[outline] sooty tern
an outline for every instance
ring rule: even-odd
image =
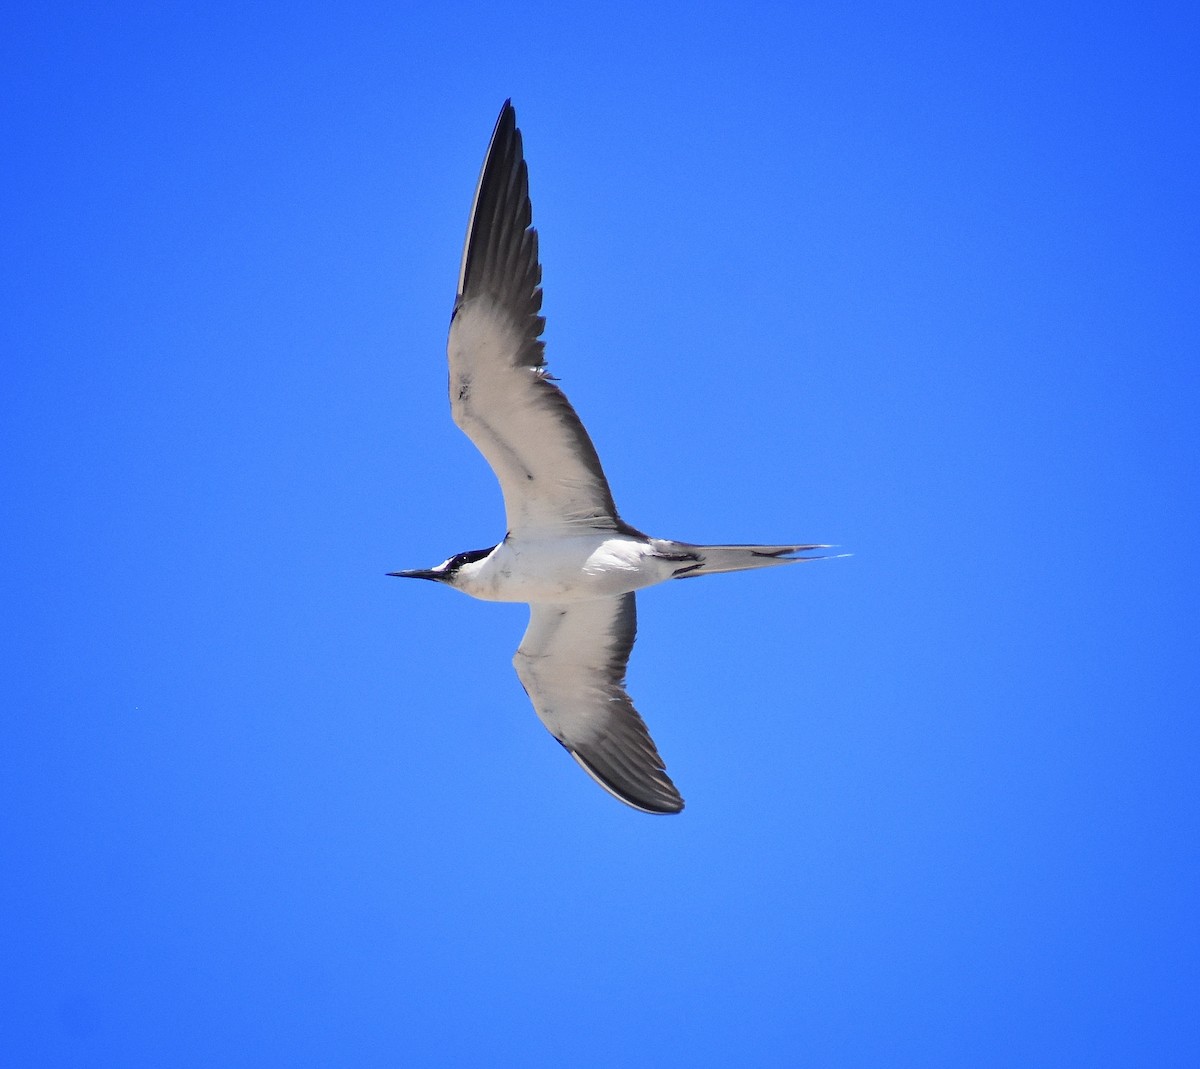
[[[449,394],[453,419],[486,458],[502,486],[508,533],[499,545],[457,554],[433,568],[401,571],[388,574],[437,581],[480,599],[530,604],[530,622],[512,663],[541,721],[592,778],[617,799],[645,813],[675,813],[685,805],[625,687],[626,666],[636,635],[635,591],[666,580],[773,566],[812,558],[797,555],[826,545],[699,545],[650,537],[621,520],[595,448],[578,416],[545,367],[537,232],[532,227],[527,170],[512,102],[505,102],[495,127],[472,203],[449,334]]]

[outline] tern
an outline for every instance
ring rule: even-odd
[[[682,811],[683,801],[625,687],[626,668],[636,635],[635,591],[669,580],[819,559],[801,554],[830,547],[822,545],[702,545],[651,537],[622,521],[593,443],[570,403],[548,372],[544,358],[541,271],[522,142],[511,101],[506,101],[496,122],[471,207],[448,340],[449,396],[453,419],[489,462],[502,487],[508,533],[496,546],[458,553],[432,568],[404,570],[389,575],[435,581],[482,600],[529,603],[531,619],[512,663],[540,720],[586,772],[613,797],[642,812],[667,814]]]

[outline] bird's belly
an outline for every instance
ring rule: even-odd
[[[670,576],[670,570],[654,556],[645,543],[619,537],[605,538],[589,537],[549,542],[531,541],[504,545],[488,562],[488,567],[467,592],[485,600],[533,603],[544,602],[557,603],[621,595],[661,581]]]

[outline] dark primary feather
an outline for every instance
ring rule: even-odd
[[[544,365],[542,334],[546,322],[540,313],[542,298],[537,232],[532,227],[532,213],[521,133],[516,127],[515,112],[510,101],[506,101],[498,118],[479,179],[469,221],[461,265],[455,313],[466,299],[482,295],[491,296],[510,316],[525,341],[513,362],[532,367]]]

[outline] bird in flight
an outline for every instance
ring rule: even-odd
[[[813,558],[799,555],[828,545],[700,545],[648,536],[621,519],[593,443],[568,400],[547,371],[544,357],[541,272],[521,136],[510,100],[499,115],[477,185],[469,219],[448,340],[449,395],[453,419],[485,457],[501,483],[508,531],[499,545],[455,554],[435,567],[394,572],[389,575],[433,580],[482,600],[529,603],[530,622],[512,662],[540,720],[586,772],[610,794],[635,809],[650,813],[679,813],[683,801],[625,687],[626,668],[636,635],[635,591],[667,580],[774,566]]]

